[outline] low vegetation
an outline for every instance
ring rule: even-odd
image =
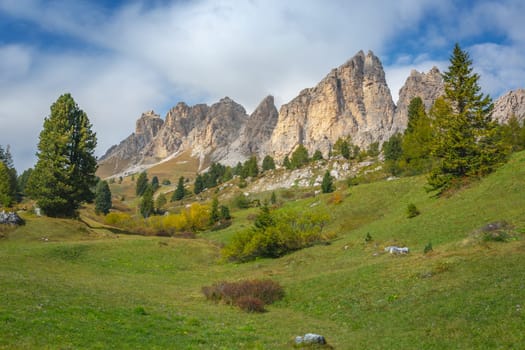
[[[227,281],[218,282],[210,286],[206,286],[201,289],[207,299],[216,302],[222,302],[231,305],[235,305],[247,312],[261,312],[265,311],[264,306],[268,305],[280,300],[284,297],[284,290],[280,284],[272,280],[267,279],[265,280],[247,280],[236,282],[225,282]]]

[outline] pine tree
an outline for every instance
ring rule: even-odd
[[[13,201],[9,170],[5,164],[0,160],[0,206],[6,207],[10,207],[12,205]]]
[[[266,155],[263,160],[262,166],[262,170],[265,171],[271,170],[275,169],[275,164],[274,160],[270,155]]]
[[[17,179],[17,188],[20,194],[25,195],[26,193],[26,187],[29,179],[33,170],[34,169],[30,168],[24,171]]]
[[[0,180],[2,183],[1,187],[2,187],[0,195],[3,199],[0,202],[6,206],[10,206],[16,201],[17,197],[17,175],[12,158],[10,151],[10,147],[8,144],[5,151],[0,144],[0,162],[5,166],[5,170],[2,170],[3,174]],[[5,203],[10,203],[7,205]]]
[[[158,213],[162,213],[164,211],[163,209],[167,202],[166,196],[164,193],[160,193],[157,198],[155,202],[155,206],[156,210]]]
[[[219,221],[220,219],[219,206],[219,202],[217,198],[218,197],[214,197],[212,201],[210,215],[210,225],[212,225]]]
[[[136,182],[136,195],[141,197],[149,186],[149,181],[147,175],[147,173],[145,171],[140,173],[138,178]]]
[[[431,145],[434,140],[434,133],[432,127],[432,123],[430,118],[425,111],[425,108],[421,98],[417,97],[411,100],[408,110],[408,125],[402,141],[403,161],[403,166],[408,173],[413,174],[417,174],[427,172],[431,169],[432,163],[432,159],[430,155],[431,151]],[[434,114],[435,105],[431,110],[431,115]]]
[[[331,176],[329,171],[326,171],[323,178],[321,186],[322,192],[323,193],[330,193],[334,191],[335,190],[333,182],[333,177]]]
[[[221,205],[220,208],[220,216],[221,220],[230,220],[231,218],[230,211],[228,207],[224,205]]]
[[[152,192],[151,186],[147,186],[147,187],[143,193],[142,199],[141,199],[139,207],[140,212],[143,217],[146,218],[152,215],[154,212],[153,191]]]
[[[173,193],[171,200],[174,201],[182,200],[183,199],[185,194],[184,182],[184,178],[182,175],[180,178],[179,176],[178,184],[176,189]]]
[[[99,181],[96,188],[95,197],[95,211],[97,214],[102,213],[105,215],[107,215],[112,206],[111,193],[108,183],[105,181]]]
[[[95,185],[97,180],[95,174],[97,164],[94,152],[96,145],[96,135],[91,130],[91,125],[85,112],[80,109],[73,99],[70,94],[63,94],[51,107],[51,115],[45,119],[43,129],[40,134],[37,155],[38,159],[27,185],[28,193],[34,198],[41,209],[49,216],[72,216],[83,201],[91,201],[95,197],[92,189]]]
[[[152,191],[154,192],[158,191],[157,190],[160,186],[159,181],[157,176],[153,176],[152,181],[151,179],[151,183]]]
[[[436,133],[432,147],[432,155],[438,159],[438,165],[432,171],[428,179],[429,189],[442,193],[461,178],[476,177],[488,174],[504,161],[506,157],[506,152],[499,134],[497,124],[489,118],[493,106],[490,96],[482,94],[478,83],[479,75],[473,72],[472,61],[467,53],[456,44],[453,51],[448,69],[443,75],[445,86],[445,93],[444,100],[435,102],[440,105],[434,116],[435,129]]]
[[[243,178],[252,177],[256,177],[259,173],[259,169],[257,164],[257,160],[255,156],[251,156],[244,164],[243,166],[243,170],[241,176]]]
[[[198,174],[195,180],[194,187],[194,193],[197,194],[201,193],[204,189],[204,184],[203,180],[202,175]]]
[[[301,167],[309,162],[308,152],[305,146],[301,144],[293,151],[291,159],[291,164],[294,169],[300,168]]]

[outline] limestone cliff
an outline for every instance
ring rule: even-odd
[[[408,107],[412,99],[419,96],[422,100],[428,112],[436,99],[444,94],[444,83],[440,72],[437,67],[433,67],[428,73],[424,73],[413,70],[411,72],[405,83],[399,92],[399,98],[397,103],[395,116],[393,125],[392,126],[393,132],[402,131],[406,128],[408,120]]]
[[[279,112],[279,117],[270,141],[269,148],[278,160],[293,151],[299,144],[303,144],[311,153],[318,149],[326,156],[339,137],[350,136],[355,144],[366,146],[372,142],[385,140],[393,122],[395,107],[391,97],[390,91],[386,83],[384,71],[379,59],[371,52],[366,55],[361,51],[342,66],[332,70],[316,87],[301,91],[299,95],[290,102],[282,106]]]
[[[119,145],[112,146],[100,159],[98,164],[107,165],[109,173],[116,173],[133,164],[140,163],[143,158],[148,147],[155,138],[163,126],[164,122],[160,116],[151,111],[142,114],[140,118],[137,120],[135,132],[122,141]]]
[[[494,108],[492,114],[492,118],[496,120],[500,123],[507,123],[514,114],[521,123],[525,123],[525,89],[518,89],[516,90],[510,91],[505,94],[499,98],[494,102]]]

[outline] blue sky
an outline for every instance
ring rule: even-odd
[[[470,53],[484,92],[496,98],[507,90],[525,87],[525,0],[480,1],[424,0],[313,1],[252,0],[150,1],[0,0],[0,146],[9,144],[19,171],[34,165],[39,133],[50,106],[62,93],[70,92],[80,107],[88,113],[99,141],[97,156],[133,132],[136,119],[146,110],[154,110],[162,116],[179,101],[211,104],[226,95],[240,103],[250,112],[268,94],[274,95],[278,105],[288,102],[304,88],[313,86],[333,68],[342,64],[360,50],[372,50],[382,61],[394,100],[411,69],[427,71],[434,65],[446,70],[452,46],[457,42]]]

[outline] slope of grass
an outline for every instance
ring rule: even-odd
[[[332,194],[288,202],[285,206],[307,209],[320,208],[331,212],[332,220],[326,229],[338,235],[331,245],[305,249],[275,260],[263,259],[244,264],[219,264],[219,248],[215,241],[224,243],[237,231],[252,224],[248,217],[257,210],[234,212],[235,223],[227,230],[201,234],[199,239],[191,240],[114,234],[102,227],[88,226],[79,221],[26,216],[27,225],[7,234],[0,241],[0,348],[11,349],[141,348],[214,349],[289,349],[294,337],[309,332],[321,333],[335,349],[482,349],[515,349],[525,344],[525,153],[519,153],[503,168],[481,181],[446,198],[432,198],[423,190],[424,178],[405,178],[338,189],[344,199],[340,204],[332,204]],[[210,303],[201,293],[201,287],[222,280],[246,279],[271,278],[283,284],[286,296],[262,314],[247,314],[233,307]],[[474,233],[488,223],[502,220],[510,224],[509,233],[515,238],[506,243],[481,241]],[[412,251],[406,256],[392,256],[383,252],[383,247],[392,244],[407,245]],[[407,219],[406,207],[413,202],[422,213],[418,217]],[[435,251],[423,255],[423,247],[431,241]],[[367,232],[374,239],[365,243]]]

